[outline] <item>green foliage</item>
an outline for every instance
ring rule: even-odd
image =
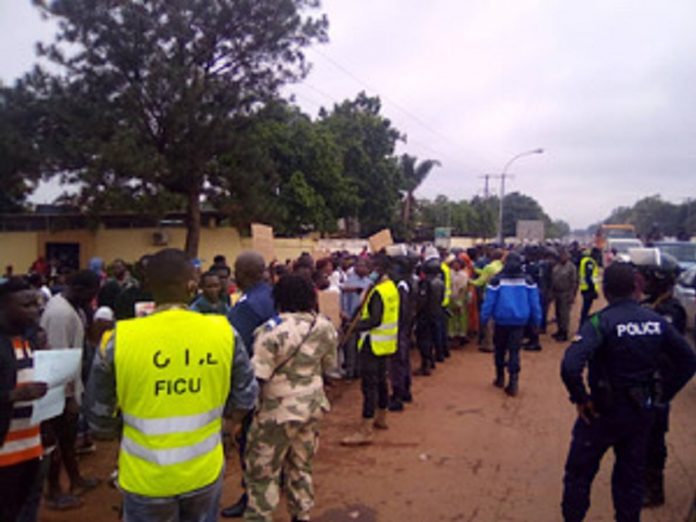
[[[643,236],[650,236],[657,232],[666,236],[672,236],[689,237],[696,234],[696,200],[688,200],[681,204],[676,204],[665,201],[658,195],[653,195],[640,200],[631,207],[619,207],[613,210],[610,215],[604,222],[608,224],[631,224],[635,226],[637,233]]]
[[[476,196],[469,201],[465,200],[457,202],[449,200],[446,196],[439,195],[433,201],[423,200],[418,201],[418,220],[420,228],[428,230],[437,227],[451,227],[453,235],[487,238],[493,237],[497,231],[498,198],[494,197],[486,199]],[[505,233],[507,237],[515,236],[517,220],[544,220],[547,238],[561,238],[570,233],[570,226],[562,220],[552,221],[543,210],[537,201],[528,196],[515,192],[505,196],[504,221]]]
[[[42,116],[41,103],[22,87],[8,88],[0,86],[0,212],[16,212],[23,209],[25,198],[32,192],[40,178],[40,164],[37,152]]]
[[[370,97],[361,92],[354,100],[335,105],[331,113],[321,110],[319,124],[333,135],[341,154],[343,175],[347,180],[348,186],[355,188],[355,196],[341,210],[339,217],[357,217],[360,221],[362,234],[370,234],[395,223],[397,206],[400,199],[401,173],[397,159],[393,155],[397,140],[403,139],[402,135],[392,126],[389,120],[380,115],[381,103],[378,97]]]
[[[424,160],[419,163],[416,157],[405,154],[400,157],[399,163],[401,174],[401,185],[400,190],[404,193],[403,197],[401,219],[409,237],[413,226],[413,210],[416,205],[414,193],[427,177],[433,168],[441,165],[439,161],[430,159]]]
[[[93,191],[95,187],[120,185],[123,190],[166,192],[183,197],[188,211],[187,251],[193,255],[197,252],[200,226],[200,198],[205,186],[216,186],[222,177],[229,178],[233,173],[223,171],[219,157],[228,150],[234,129],[233,119],[275,93],[282,84],[304,77],[308,69],[301,49],[315,41],[326,40],[326,17],[303,16],[305,11],[318,7],[316,0],[151,0],[147,2],[113,2],[105,0],[33,0],[45,14],[60,22],[56,44],[40,48],[42,54],[60,68],[62,74],[51,77],[41,72],[27,79],[53,102],[55,126],[61,130],[51,147],[53,171],[67,172],[66,180],[83,182],[86,190]]]

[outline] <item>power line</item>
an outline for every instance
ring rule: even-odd
[[[366,88],[376,93],[404,114],[409,117],[419,125],[434,135],[449,142],[451,144],[459,148],[462,146],[453,140],[448,136],[435,129],[425,122],[419,117],[389,97],[385,94],[360,78],[334,59],[316,48],[315,46],[309,49],[322,57],[355,81],[362,85]]]

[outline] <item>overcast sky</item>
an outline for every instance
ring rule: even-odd
[[[545,153],[521,158],[509,169],[516,176],[507,187],[534,196],[552,217],[568,220],[573,227],[584,227],[603,218],[616,206],[633,204],[639,198],[657,193],[677,203],[696,195],[696,30],[696,1],[671,0],[667,2],[588,0],[583,2],[528,0],[493,1],[449,0],[324,0],[323,8],[330,18],[330,43],[306,53],[315,66],[306,81],[287,90],[297,95],[297,101],[309,114],[363,91],[382,96],[384,113],[409,138],[399,151],[443,161],[418,192],[424,198],[444,194],[453,199],[468,198],[483,191],[483,173],[499,174],[508,160],[517,153],[543,146]],[[28,0],[0,0],[0,77],[7,85],[34,63],[34,42],[51,39],[51,26],[41,20]],[[57,191],[43,189],[37,199],[44,200]]]

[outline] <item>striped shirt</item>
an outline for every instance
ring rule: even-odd
[[[43,452],[40,434],[40,425],[31,425],[31,418],[33,409],[32,402],[14,402],[10,427],[3,444],[0,448],[0,468],[14,465],[41,457]],[[17,377],[17,387],[33,381],[33,355],[28,342],[19,336],[12,339],[16,359]]]

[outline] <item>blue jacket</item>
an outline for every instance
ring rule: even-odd
[[[267,282],[261,282],[246,291],[237,303],[228,314],[228,318],[243,340],[246,347],[251,358],[253,354],[254,332],[257,328],[276,315],[275,306],[272,292],[272,288]]]
[[[507,273],[503,271],[492,279],[487,288],[481,314],[481,323],[486,324],[491,317],[497,325],[506,326],[524,326],[531,323],[538,326],[541,322],[541,312],[539,292],[537,286],[531,278],[522,273]]]

